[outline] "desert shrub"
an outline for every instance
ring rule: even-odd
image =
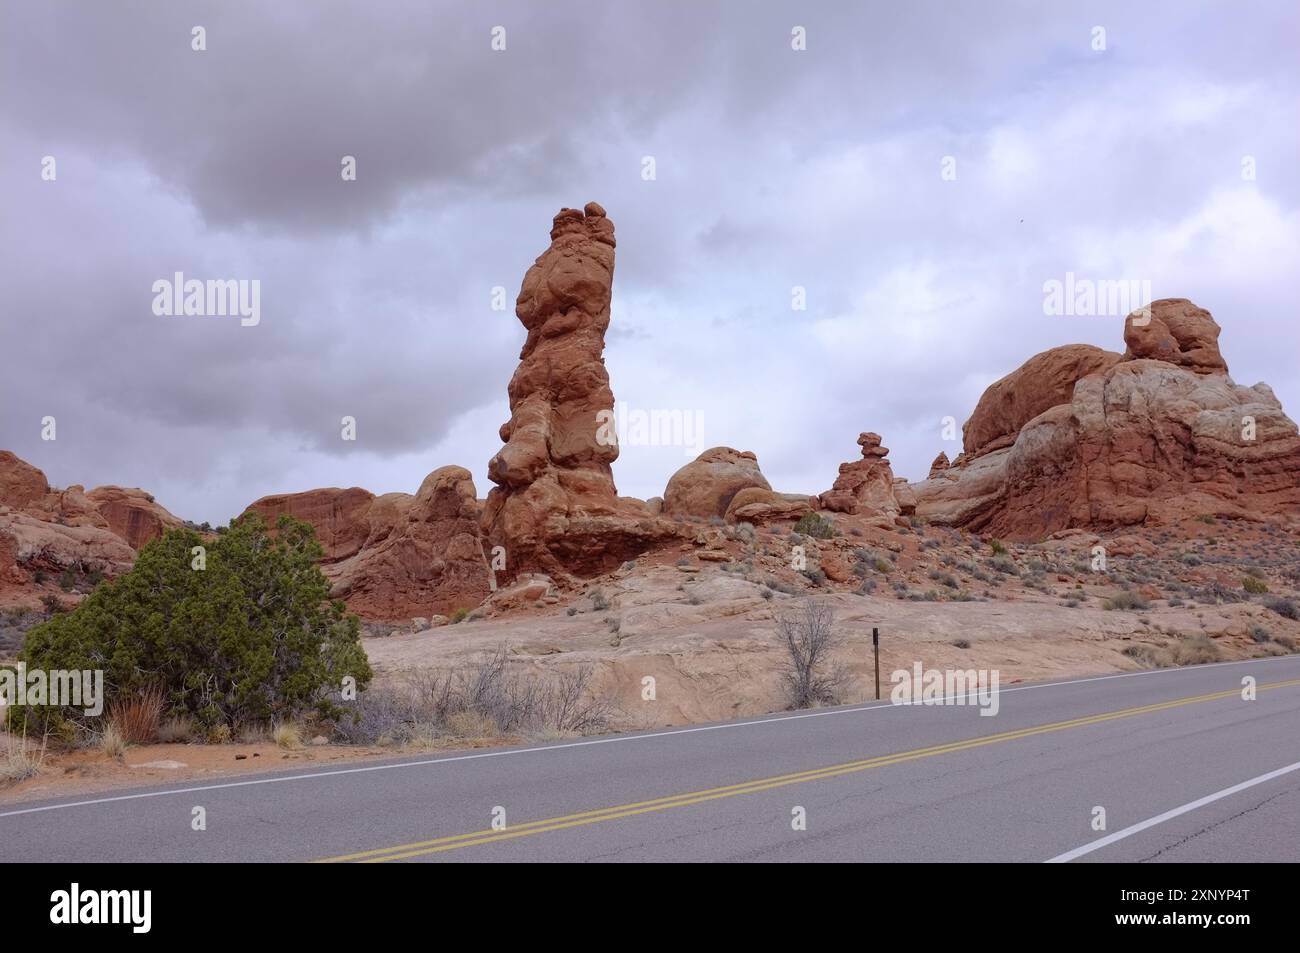
[[[997,539],[993,539],[989,543],[990,548],[994,555],[1003,555],[1007,553],[1007,549],[1003,543]]]
[[[207,543],[205,570],[191,569],[192,549],[204,541],[194,530],[176,528],[143,547],[132,571],[100,587],[73,610],[29,631],[21,657],[30,669],[104,670],[105,700],[110,707],[151,688],[162,692],[166,715],[189,714],[210,733],[215,726],[290,717],[311,709],[328,718],[338,711],[330,699],[348,676],[364,689],[372,674],[360,642],[358,618],[345,614],[343,603],[327,601],[330,584],[315,563],[322,553],[311,526],[282,515],[273,539],[260,518],[251,514],[233,522],[221,538]],[[21,709],[22,717],[47,723],[69,721],[87,728],[81,709]]]
[[[1019,571],[1016,566],[1013,560],[1006,554],[1004,549],[1004,551],[990,560],[989,565],[998,573],[1009,575],[1019,575]]]
[[[836,535],[834,524],[829,520],[816,513],[809,513],[799,519],[792,530],[796,533],[819,539],[827,539]]]
[[[834,628],[834,610],[828,603],[808,599],[777,619],[777,634],[787,653],[787,663],[781,675],[787,695],[788,709],[802,709],[825,704],[836,704],[846,676],[834,663],[830,655],[838,640]]]
[[[962,649],[968,649],[972,646],[969,640],[963,638],[952,641],[952,646]]]
[[[593,607],[596,611],[603,611],[609,608],[610,604],[602,589],[596,588],[589,593]]]
[[[162,720],[157,730],[157,740],[161,743],[189,743],[195,735],[193,719],[187,715],[173,715]]]
[[[9,734],[6,738],[3,756],[0,760],[0,783],[13,784],[35,776],[40,772],[43,763],[45,751],[44,746],[29,745],[26,738]]]
[[[1150,603],[1133,591],[1122,591],[1105,601],[1104,608],[1110,610],[1145,611],[1150,608]]]
[[[1271,635],[1268,630],[1261,626],[1254,626],[1251,630],[1250,634],[1253,641],[1257,643],[1266,643],[1271,641]]]
[[[104,727],[100,739],[100,746],[104,755],[109,758],[119,758],[124,754],[127,743],[120,729],[110,721]]]
[[[110,707],[109,720],[118,730],[125,742],[129,744],[148,744],[157,738],[165,700],[162,690],[152,684],[133,694],[121,696]]]
[[[1264,580],[1252,575],[1248,575],[1243,578],[1242,583],[1243,588],[1246,592],[1254,594],[1263,594],[1269,592],[1269,588]]]
[[[62,590],[66,591],[70,591],[76,586],[76,575],[70,570],[65,570],[60,574],[59,581],[59,585]]]
[[[828,580],[826,574],[821,568],[811,567],[801,571],[804,576],[815,585],[820,586],[824,586]]]
[[[1123,649],[1122,654],[1149,668],[1160,668],[1169,667],[1172,663],[1172,659],[1169,653],[1163,649],[1149,645],[1137,644],[1128,646]]]
[[[271,734],[272,739],[279,748],[294,749],[300,747],[302,743],[302,736],[300,728],[293,721],[282,721],[273,726]]]
[[[419,673],[398,684],[372,688],[360,694],[349,715],[338,722],[336,732],[344,740],[352,744],[399,743],[424,740],[434,736],[476,737],[536,733],[588,734],[606,730],[613,710],[607,698],[593,693],[591,684],[592,670],[586,666],[565,669],[555,674],[538,674],[527,666],[512,666],[504,644],[478,662],[442,673]]]
[[[1267,608],[1281,616],[1291,620],[1300,620],[1300,610],[1292,600],[1280,597],[1276,597],[1268,600],[1265,604]]]
[[[1218,661],[1221,657],[1220,649],[1205,633],[1196,633],[1182,639],[1173,646],[1173,660],[1175,665],[1187,665],[1204,664]]]
[[[453,611],[449,617],[449,624],[457,624],[464,621],[469,615],[469,609],[465,607],[458,607]]]

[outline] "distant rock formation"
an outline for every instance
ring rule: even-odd
[[[697,458],[674,473],[666,487],[662,508],[665,515],[680,519],[723,519],[730,523],[745,522],[761,524],[782,520],[795,520],[817,509],[817,499],[802,495],[779,493],[773,490],[761,472],[755,453],[716,446],[701,453]]]
[[[262,498],[249,507],[273,527],[283,512],[313,525],[326,552],[321,567],[332,583],[331,595],[345,600],[351,610],[367,618],[393,621],[449,613],[459,608],[473,609],[489,594],[490,582],[479,529],[479,506],[470,472],[459,466],[446,466],[434,471],[423,482],[417,494],[394,493],[377,497],[361,488],[323,489]]]
[[[610,466],[619,453],[613,415],[614,401],[603,359],[604,337],[609,321],[615,254],[614,225],[594,201],[582,211],[564,208],[554,217],[550,245],[527,271],[516,304],[516,315],[527,331],[518,367],[508,387],[511,418],[499,431],[505,444],[489,462],[488,475],[494,484],[483,509],[482,526],[487,545],[505,550],[505,569],[497,573],[499,582],[526,571],[540,571],[560,582],[609,570],[673,532],[670,524],[658,519],[647,503],[617,496]]]
[[[862,459],[841,464],[838,476],[830,490],[820,495],[821,507],[835,512],[879,518],[883,521],[891,522],[902,514],[903,508],[896,495],[894,475],[887,459],[888,449],[881,445],[881,435],[871,432],[863,432],[856,441],[862,448]]]
[[[0,591],[35,600],[39,575],[53,576],[67,572],[116,576],[132,567],[138,548],[182,522],[140,489],[105,486],[87,492],[78,484],[61,491],[50,487],[44,473],[8,451],[0,451]]]
[[[933,521],[1030,541],[1070,527],[1104,529],[1145,523],[1162,524],[1203,514],[1256,519],[1300,511],[1300,435],[1267,385],[1238,386],[1229,377],[1217,343],[1219,328],[1208,312],[1183,299],[1161,299],[1127,317],[1125,331],[1128,352],[1122,357],[1077,344],[1044,352],[988,389],[965,428],[965,454],[946,470],[915,486],[919,514]]]
[[[932,463],[929,472],[929,478],[934,478],[948,469],[950,465],[949,459],[946,453],[941,451]]]

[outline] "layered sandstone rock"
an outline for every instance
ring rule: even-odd
[[[823,508],[837,512],[881,518],[889,522],[901,514],[902,509],[895,495],[894,475],[887,459],[888,449],[882,446],[880,434],[864,431],[856,441],[862,448],[862,459],[841,464],[838,476],[831,490],[820,495],[820,503]]]
[[[329,488],[263,498],[248,507],[273,526],[283,512],[313,525],[325,550],[321,568],[332,583],[331,595],[345,600],[351,610],[369,619],[402,620],[477,606],[490,592],[490,577],[479,530],[479,506],[471,474],[460,466],[445,466],[428,475],[415,496],[398,492],[377,497],[361,488]]]
[[[1208,313],[1181,298],[1153,302],[1149,312],[1137,311],[1125,321],[1129,352],[1123,359],[1077,378],[1067,400],[1048,407],[1018,427],[1012,444],[968,454],[967,459],[915,487],[919,514],[933,520],[1016,539],[1036,539],[1069,528],[1110,528],[1147,523],[1163,524],[1206,513],[1235,518],[1300,517],[1300,435],[1267,385],[1239,386],[1229,378],[1217,345],[1218,327]],[[1147,353],[1163,353],[1168,361],[1139,357]],[[1047,398],[1031,397],[1027,405],[1036,406]]]
[[[929,478],[934,478],[949,468],[950,462],[946,452],[941,451],[932,463],[928,474]]]
[[[501,582],[527,570],[545,572],[559,583],[609,570],[672,533],[671,525],[659,519],[646,503],[617,496],[610,466],[619,454],[613,423],[614,401],[603,359],[604,336],[609,323],[615,252],[614,226],[594,201],[582,211],[564,208],[554,218],[550,245],[527,271],[516,304],[516,315],[527,331],[518,367],[508,387],[511,416],[499,432],[505,444],[489,463],[488,476],[496,485],[489,493],[482,516],[482,528],[488,544],[505,550],[506,568],[498,574]]]
[[[87,500],[104,519],[109,529],[137,550],[154,539],[161,537],[167,529],[178,528],[183,522],[154,501],[151,495],[138,488],[126,488],[108,485],[96,488],[85,494]]]
[[[36,580],[42,574],[51,578],[66,571],[85,574],[119,575],[133,565],[137,549],[169,528],[181,525],[181,521],[151,499],[143,490],[106,486],[87,492],[77,484],[62,490],[51,488],[43,472],[8,451],[0,451],[0,589],[34,602],[40,589]]]
[[[815,497],[797,494],[783,494],[754,485],[740,490],[732,498],[724,514],[724,520],[732,523],[747,522],[755,525],[787,520],[797,521],[804,516],[817,510],[819,503]]]
[[[1024,424],[1046,410],[1070,400],[1076,382],[1087,375],[1103,371],[1121,360],[1121,355],[1089,345],[1068,345],[1047,350],[1029,359],[1019,368],[993,384],[986,390],[963,429],[964,449],[968,459],[1012,445]]]

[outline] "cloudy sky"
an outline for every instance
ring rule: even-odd
[[[753,451],[778,490],[827,490],[862,430],[882,432],[897,474],[920,479],[938,451],[960,449],[943,435],[943,417],[965,421],[984,387],[1044,348],[1079,341],[1122,351],[1122,315],[1045,315],[1046,280],[1149,280],[1155,297],[1189,297],[1215,314],[1234,379],[1269,382],[1293,417],[1300,415],[1300,146],[1297,119],[1299,13],[1295,3],[757,2],[753,0],[457,2],[93,2],[2,0],[0,29],[0,445],[43,468],[55,485],[141,485],[182,518],[223,522],[260,495],[330,485],[413,492],[428,471],[452,462],[472,469],[481,496],[524,332],[511,311],[523,272],[546,246],[553,213],[599,200],[617,226],[618,257],[606,360],[620,405],[700,414],[702,447],[624,446],[614,474],[622,494],[650,497],[700,448],[722,444]],[[188,277],[260,280],[262,318],[155,316],[152,283],[180,271]],[[340,439],[342,416],[357,418],[357,441]],[[342,156],[357,157],[357,180],[342,181]],[[41,440],[43,417],[57,418],[57,440]],[[508,309],[491,309],[494,287],[507,288]],[[204,27],[206,50],[192,50],[194,26]],[[791,308],[794,287],[806,289],[806,309]],[[806,50],[792,49],[793,28],[804,27]],[[493,50],[493,28],[504,27],[505,50]]]

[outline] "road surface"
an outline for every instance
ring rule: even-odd
[[[398,759],[305,772],[268,774],[34,803],[0,804],[0,861],[250,861],[976,861],[1069,862],[1300,861],[1300,657],[1289,657],[1002,687],[998,715],[982,717],[976,705],[902,706],[880,703],[528,747]],[[1247,675],[1260,686],[1255,701],[1241,698]],[[195,807],[204,809],[207,830],[191,829]],[[1105,809],[1105,830],[1094,830],[1097,809]]]

